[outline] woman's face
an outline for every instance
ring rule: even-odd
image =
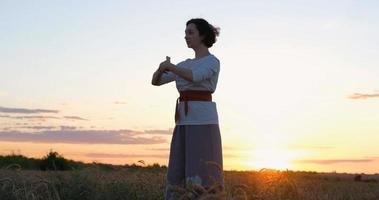
[[[191,48],[195,48],[203,44],[202,43],[201,41],[203,37],[199,36],[199,33],[197,29],[195,24],[191,23],[186,26],[185,35],[185,39],[188,47]]]

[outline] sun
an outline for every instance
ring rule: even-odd
[[[279,170],[285,170],[290,168],[291,166],[290,162],[294,157],[294,156],[293,152],[291,152],[285,149],[269,148],[265,148],[263,149],[259,149],[251,151],[251,154],[253,158],[254,156],[254,160],[250,161],[249,164],[250,166],[259,170],[263,168],[267,168]]]

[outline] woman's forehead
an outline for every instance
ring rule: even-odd
[[[193,31],[197,30],[195,24],[191,23],[186,26],[186,30],[184,31],[191,31],[189,30]]]

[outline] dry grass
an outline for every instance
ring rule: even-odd
[[[166,183],[166,171],[139,170],[133,171],[128,170],[104,171],[97,168],[89,168],[78,171],[47,171],[21,170],[19,166],[14,165],[0,170],[0,200],[7,200],[91,200],[146,199],[164,199],[164,194]],[[198,185],[190,184],[185,188],[170,185],[170,189],[180,194],[180,199],[217,199],[240,200],[244,199],[261,200],[375,200],[379,199],[379,183],[373,182],[360,182],[354,181],[354,175],[312,173],[285,171],[278,171],[267,169],[259,171],[242,172],[238,171],[224,171],[225,187],[216,181],[212,187],[206,188]],[[208,163],[218,168],[217,163]]]

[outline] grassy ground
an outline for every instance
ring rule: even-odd
[[[161,169],[146,169],[130,170],[126,169],[116,170],[104,170],[93,166],[82,170],[66,171],[40,171],[36,170],[0,169],[0,200],[35,200],[39,199],[54,200],[91,200],[146,199],[151,200],[164,199],[165,181],[166,171]],[[291,200],[303,199],[308,200],[379,200],[379,177],[362,175],[358,180],[356,175],[342,174],[331,174],[303,172],[262,170],[249,172],[231,171],[224,171],[225,183],[225,188],[221,191],[219,187],[215,187],[212,191],[207,191],[202,187],[193,186],[186,189],[174,188],[184,199],[237,199],[282,200],[286,199]]]

